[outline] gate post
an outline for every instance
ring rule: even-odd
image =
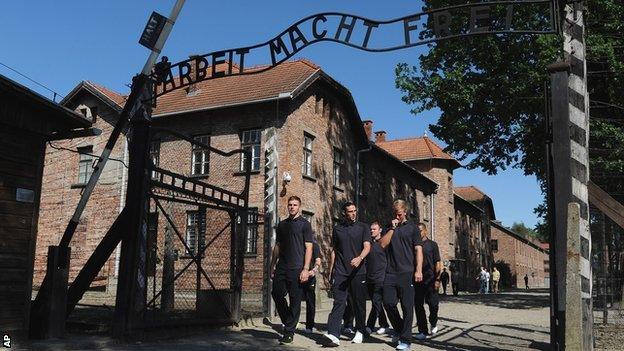
[[[143,326],[145,313],[147,277],[146,272],[147,216],[149,202],[147,196],[148,184],[150,177],[150,173],[148,169],[151,112],[149,107],[144,104],[132,117],[130,127],[129,157],[130,157],[126,205],[128,212],[128,226],[123,236],[121,248],[120,266],[113,326],[113,336],[120,338],[127,336],[133,331]],[[149,96],[149,83],[142,97]],[[139,75],[136,79],[147,79],[146,75]]]
[[[557,344],[552,346],[554,350],[576,349],[593,350],[593,330],[591,268],[590,260],[591,246],[589,223],[589,212],[587,184],[589,180],[589,161],[588,152],[589,130],[589,102],[586,84],[586,77],[583,17],[581,8],[576,4],[565,5],[564,41],[565,61],[548,66],[551,77],[553,142],[552,146],[553,162],[553,191],[555,240],[552,244],[555,249],[555,257],[557,296],[556,316],[557,324]],[[568,319],[574,316],[582,317],[582,345],[568,344],[565,338],[569,333]],[[565,268],[569,266],[568,260],[575,258],[569,254],[571,243],[579,242],[580,258],[580,277],[570,277]],[[568,203],[577,203],[579,207],[579,228],[577,232],[567,230]],[[566,308],[567,300],[573,301],[579,298],[581,302],[577,310],[571,311]],[[580,282],[580,290],[575,287],[574,282]]]

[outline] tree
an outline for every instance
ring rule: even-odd
[[[528,175],[536,175],[545,194],[545,172],[544,147],[546,139],[544,93],[544,85],[549,80],[546,67],[562,58],[562,41],[558,36],[500,35],[487,35],[431,43],[429,53],[420,56],[418,66],[400,62],[396,68],[396,86],[403,94],[402,100],[414,106],[411,113],[417,114],[438,107],[441,111],[440,119],[429,128],[433,134],[448,145],[446,150],[452,152],[460,160],[467,160],[467,169],[480,169],[492,175],[509,167],[520,168]],[[608,176],[622,173],[624,166],[622,144],[624,135],[623,110],[612,106],[623,101],[624,56],[622,52],[624,45],[624,4],[619,0],[587,0],[587,54],[590,70],[600,70],[605,72],[602,76],[589,72],[589,90],[592,101],[590,139],[592,149],[590,170],[604,170]],[[424,0],[426,9],[457,5],[456,0]],[[431,29],[422,33],[425,38],[434,37]],[[536,209],[543,217],[545,207]],[[599,67],[593,65],[593,61],[599,62]]]
[[[509,229],[515,233],[520,235],[525,238],[530,239],[536,239],[541,241],[545,241],[548,239],[546,238],[542,238],[542,237],[539,232],[533,229],[526,227],[526,225],[522,222],[514,222],[510,228]]]

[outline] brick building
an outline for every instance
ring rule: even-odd
[[[545,283],[546,270],[545,269],[545,264],[548,260],[548,252],[542,247],[538,241],[529,238],[525,238],[505,227],[499,221],[491,221],[493,253],[495,264],[501,271],[501,277],[503,286],[508,286],[521,288],[525,288],[524,279],[525,273],[529,279],[529,287],[543,287]],[[510,272],[506,277],[505,272]]]
[[[440,146],[427,137],[387,140],[385,131],[375,132],[376,136],[375,144],[393,155],[412,168],[433,180],[438,186],[434,195],[429,199],[425,199],[433,209],[433,219],[430,228],[431,237],[439,244],[442,260],[447,261],[452,259],[456,256],[453,247],[455,243],[454,211],[453,170],[461,167],[460,163],[451,156],[442,150]]]
[[[277,208],[281,218],[286,216],[286,200],[291,195],[301,195],[303,215],[309,219],[324,252],[328,252],[332,226],[340,215],[340,203],[346,199],[355,199],[357,167],[356,160],[360,158],[360,195],[361,218],[366,221],[374,219],[389,220],[391,215],[391,201],[396,197],[404,197],[412,206],[412,215],[423,222],[432,221],[433,194],[438,187],[434,181],[377,146],[369,146],[369,139],[349,91],[313,64],[303,59],[285,63],[265,72],[247,76],[233,76],[198,83],[188,88],[174,91],[160,98],[153,114],[154,126],[166,128],[194,137],[211,146],[226,151],[245,148],[252,152],[252,172],[250,188],[250,207],[259,209],[261,220],[264,209],[264,151],[267,129],[275,127],[277,138],[279,199]],[[75,153],[64,150],[48,149],[44,174],[44,196],[42,201],[34,285],[39,285],[45,271],[45,247],[58,242],[91,171],[92,154],[100,154],[125,101],[124,96],[91,82],[82,82],[61,102],[68,108],[82,112],[102,132],[101,136],[58,142],[58,146],[79,151]],[[108,229],[125,202],[127,171],[122,162],[109,161],[86,209],[71,244],[73,250],[70,274],[72,280]],[[239,186],[241,181],[240,162],[233,166],[220,163],[184,141],[168,136],[152,141],[151,158],[159,167],[226,188]],[[248,301],[260,302],[266,276],[264,252],[270,242],[261,223],[247,232],[243,290]],[[192,250],[196,250],[197,240],[193,230],[197,214],[182,206],[171,216]],[[93,285],[114,294],[119,255],[117,250],[102,269]],[[123,137],[111,154],[112,158],[127,162],[127,140]],[[178,271],[188,259],[182,243],[176,243],[177,257],[175,267]],[[165,219],[157,218],[156,241],[162,243],[165,239]],[[212,270],[223,269],[218,258],[208,261]],[[156,265],[156,276],[163,267]],[[281,175],[290,174],[289,182]]]

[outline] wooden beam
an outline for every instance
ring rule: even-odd
[[[624,229],[624,206],[590,180],[588,183],[589,202],[601,211],[619,226]]]

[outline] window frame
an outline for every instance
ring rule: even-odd
[[[247,223],[245,237],[244,249],[244,253],[245,257],[256,257],[258,254],[258,230],[259,226],[258,221],[259,216],[258,212],[258,208],[249,208],[247,215]],[[253,250],[249,250],[250,248],[250,241],[252,244]]]
[[[262,137],[262,130],[259,128],[249,129],[241,130],[239,134],[240,142],[240,148],[244,150],[249,147],[251,158],[251,167],[250,172],[255,172],[260,171],[261,163],[261,157],[262,151],[261,147]],[[241,153],[239,170],[242,172],[246,172],[245,165],[245,154]],[[245,133],[257,133],[257,141],[253,141],[245,140]],[[255,163],[254,163],[257,159],[257,168]]]
[[[93,162],[96,157],[92,156],[93,153],[93,145],[87,145],[85,146],[77,147],[77,151],[79,155],[78,162],[78,176],[76,185],[82,186],[87,184],[93,172]],[[85,175],[84,182],[82,178],[83,174]],[[83,173],[83,167],[85,168],[85,172]]]
[[[344,154],[342,150],[338,148],[334,147],[333,150],[333,186],[338,188],[342,188],[343,181],[344,177],[343,175],[344,161]]]
[[[201,177],[204,176],[208,176],[210,172],[210,149],[202,147],[192,143],[191,156],[191,176]],[[207,145],[210,146],[211,138],[210,134],[202,134],[193,136],[193,141],[198,141]],[[200,162],[196,161],[196,156],[201,152],[202,159]],[[196,165],[200,165],[200,171],[198,174],[196,171]],[[204,141],[204,137],[206,141],[208,142]]]
[[[198,248],[199,224],[199,215],[200,211],[194,210],[186,211],[185,234],[185,241],[189,249],[191,249],[191,253],[185,246],[185,255],[190,257],[194,257],[197,253]],[[194,230],[194,241],[191,241],[190,237],[192,236],[191,230]],[[194,222],[190,220],[195,215]]]
[[[161,140],[159,139],[155,139],[151,141],[150,140],[149,149],[149,155],[150,159],[154,166],[155,167],[159,167],[160,155],[161,144]],[[156,175],[155,171],[152,171],[152,179],[156,179]]]
[[[304,132],[303,147],[302,171],[302,176],[313,177],[313,146],[315,137],[308,133]],[[308,139],[309,141],[309,146],[308,143]]]

